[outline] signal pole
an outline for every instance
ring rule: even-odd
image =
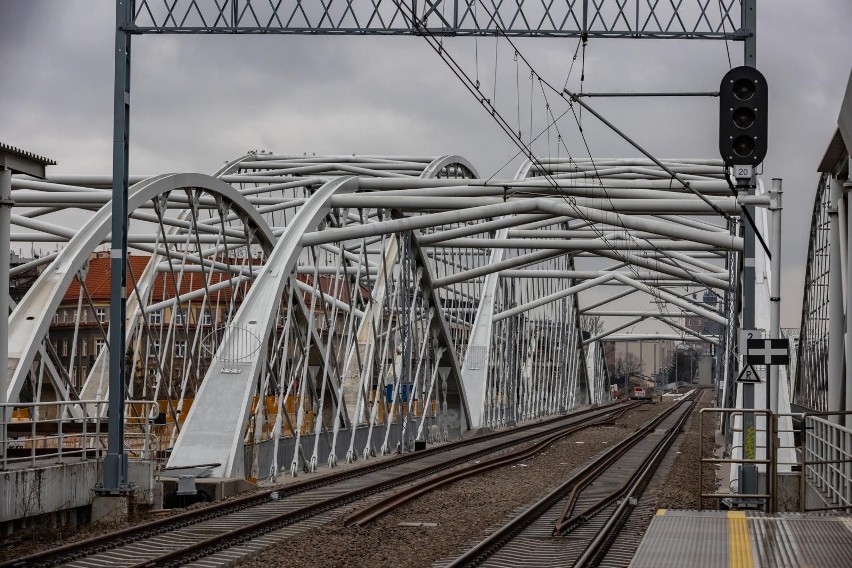
[[[755,323],[755,233],[751,223],[744,223],[744,253],[743,290],[743,329],[754,329]],[[742,0],[742,20],[745,34],[744,49],[744,65],[756,69],[756,0]],[[739,493],[757,493],[757,467],[747,463],[743,468],[739,483]],[[746,382],[743,386],[743,408],[754,408],[754,385]],[[746,412],[743,421],[743,436],[754,435],[755,414]],[[753,173],[745,188],[746,194],[753,194],[756,186],[756,178]],[[755,206],[746,206],[744,211],[754,219]],[[749,447],[744,438],[743,448]],[[750,456],[751,460],[757,456]]]
[[[127,455],[124,450],[125,352],[125,320],[127,285],[126,272],[128,214],[127,210],[129,178],[128,168],[130,95],[130,57],[131,35],[128,29],[132,20],[133,0],[116,0],[116,14],[114,108],[112,216],[110,265],[111,275],[109,329],[109,356],[108,449],[104,462],[103,481],[95,490],[102,495],[125,495],[129,489]]]

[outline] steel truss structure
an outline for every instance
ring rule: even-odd
[[[116,0],[115,83],[114,87],[113,188],[111,255],[112,261],[111,303],[118,308],[111,313],[111,342],[123,351],[125,312],[127,237],[130,96],[131,38],[134,34],[190,33],[302,33],[446,35],[578,36],[585,41],[590,37],[671,38],[684,39],[738,39],[744,41],[746,65],[755,65],[756,19],[755,0],[718,0],[718,18],[710,0],[680,0],[677,4],[634,0],[592,0],[590,9],[588,0],[568,0],[535,6],[482,0],[449,3],[444,0],[426,0],[420,5],[416,0],[332,1],[309,5],[299,0],[266,3],[248,0],[224,0],[212,3],[193,0],[173,0],[162,5],[145,0]],[[126,457],[123,452],[121,421],[124,395],[111,398],[110,450],[105,459],[104,487],[107,492],[126,491],[127,483]],[[114,360],[108,371],[113,391],[124,388],[124,371],[119,361]],[[751,237],[746,230],[747,254],[751,249]]]
[[[803,299],[801,325],[797,350],[794,392],[794,401],[804,407],[820,411],[827,411],[829,343],[829,300],[830,250],[831,246],[829,213],[832,208],[829,188],[831,176],[825,173],[820,178],[815,199],[810,228],[808,253],[805,271],[805,289]]]
[[[743,250],[743,239],[712,220],[717,214],[709,204],[670,183],[669,174],[647,160],[528,160],[512,180],[480,180],[475,167],[462,157],[292,156],[252,153],[232,161],[213,175],[175,174],[134,179],[129,191],[128,292],[121,362],[126,371],[127,452],[147,457],[167,456],[170,467],[215,463],[215,476],[264,479],[413,447],[415,443],[445,440],[482,427],[500,428],[605,400],[608,386],[600,341],[626,327],[622,322],[592,335],[581,330],[580,314],[636,292],[648,295],[662,307],[635,316],[627,325],[652,317],[730,353],[729,335],[706,337],[677,322],[666,305],[728,326],[731,316],[692,300],[691,291],[710,289],[723,296],[738,276],[738,264],[726,262],[730,253]],[[10,317],[9,362],[12,378],[7,394],[12,407],[35,422],[40,406],[59,398],[58,418],[71,423],[104,416],[110,395],[107,371],[115,353],[86,274],[102,261],[95,252],[109,241],[112,179],[95,176],[60,176],[43,182],[20,176],[13,178],[13,242],[62,242],[62,250],[16,267],[12,275],[41,271]],[[718,161],[666,160],[665,166],[687,179],[717,207],[733,215],[739,210]],[[59,207],[90,212],[81,229],[71,229],[47,220]],[[608,299],[580,307],[577,293],[603,285],[614,292]],[[103,349],[77,347],[84,333],[94,334]],[[92,428],[82,442],[97,451],[104,442]],[[576,262],[599,258],[606,266],[583,270]],[[56,344],[59,332],[70,338],[71,350]],[[84,373],[81,367],[81,349],[90,349]],[[765,195],[747,202],[766,206]]]
[[[567,37],[745,39],[747,33],[742,30],[742,0],[682,0],[675,2],[640,0],[563,0],[535,3],[518,1],[506,2],[494,0],[344,0],[325,2],[246,0],[223,0],[219,2],[199,2],[195,0],[172,0],[168,2],[137,0],[131,25],[127,29],[134,33],[182,33],[257,34],[261,33],[363,35],[407,35],[428,33],[433,35],[450,36],[494,35]]]
[[[803,305],[797,346],[794,391],[794,402],[812,411],[825,412],[842,412],[852,409],[852,390],[848,387],[852,369],[848,362],[852,356],[852,320],[846,317],[849,301],[849,266],[848,253],[850,244],[849,213],[849,156],[838,131],[833,142],[834,161],[825,160],[821,167],[822,174],[818,183],[811,220],[809,246],[805,272]],[[852,416],[846,416],[840,422],[852,428]]]

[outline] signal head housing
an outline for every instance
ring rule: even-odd
[[[726,166],[745,165],[754,167],[762,162],[767,152],[768,116],[767,112],[768,92],[766,80],[759,71],[751,67],[741,66],[730,70],[722,79],[719,92],[720,106],[719,137],[719,146],[720,154]]]

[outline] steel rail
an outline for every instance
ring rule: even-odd
[[[647,469],[648,464],[655,462],[659,454],[658,450],[662,448],[665,442],[673,439],[672,434],[679,433],[682,423],[689,414],[688,410],[681,417],[675,425],[667,432],[666,436],[642,462],[635,472],[620,486],[596,503],[576,514],[571,514],[579,494],[599,476],[589,474],[579,482],[564,506],[560,518],[554,528],[553,535],[558,536],[563,535],[578,523],[595,515],[604,507],[635,486],[636,482]],[[656,425],[649,425],[638,431],[646,434]],[[695,402],[690,399],[682,402]],[[606,467],[612,466],[612,461]],[[622,456],[625,450],[618,457]]]
[[[656,426],[677,411],[688,400],[684,399],[658,416],[647,425],[609,450],[579,471],[524,511],[447,565],[446,568],[456,568],[478,566],[502,548],[564,498],[577,489],[577,485],[588,479],[597,477],[625,453],[648,435]]]
[[[678,419],[673,427],[669,429],[665,436],[655,447],[631,477],[631,483],[624,490],[621,495],[621,501],[603,527],[596,535],[579,559],[575,562],[574,567],[597,566],[605,550],[604,545],[611,542],[616,538],[635,505],[634,496],[641,494],[650,480],[650,476],[657,468],[672,444],[681,431],[684,424],[691,414],[696,402],[694,398],[689,400],[690,406]]]
[[[541,441],[526,448],[521,448],[507,455],[493,458],[483,462],[472,464],[463,468],[446,473],[417,485],[402,490],[354,512],[344,520],[344,526],[363,526],[414,498],[459,480],[475,476],[481,473],[533,457],[557,441],[580,431],[596,426],[611,424],[627,411],[645,402],[633,402],[620,409],[615,410],[591,422],[575,426],[571,425],[561,427]]]
[[[440,445],[421,451],[393,456],[375,463],[310,480],[278,486],[232,500],[208,506],[202,509],[175,514],[165,519],[159,519],[18,558],[0,562],[0,568],[16,568],[34,566],[52,566],[86,557],[103,551],[247,509],[262,504],[268,503],[272,494],[276,493],[282,498],[321,488],[445,452],[551,424],[580,417],[623,404],[617,401],[608,404],[584,409],[568,414],[519,426],[509,430],[505,430]],[[522,443],[542,435],[538,433],[505,442],[439,465],[452,468],[453,463]]]
[[[213,554],[276,530],[319,515],[347,504],[394,487],[408,483],[467,461],[473,458],[507,448],[539,437],[543,433],[534,433],[517,440],[511,440],[438,464],[349,491],[341,495],[328,498],[297,509],[285,512],[197,541],[192,542],[183,547],[140,562],[132,565],[128,568],[147,568],[166,565],[180,565]],[[481,438],[473,438],[472,442],[481,441]],[[600,408],[585,413],[591,413]]]

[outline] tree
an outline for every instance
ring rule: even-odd
[[[635,354],[627,353],[623,356],[620,356],[616,359],[614,373],[615,382],[626,387],[629,385],[631,376],[642,376],[642,370],[639,358]]]
[[[591,338],[603,331],[604,324],[601,316],[596,316],[580,315],[580,329],[583,331],[588,333]]]

